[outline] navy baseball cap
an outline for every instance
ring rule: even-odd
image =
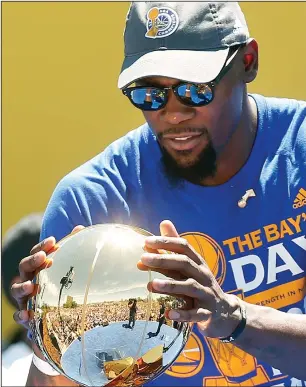
[[[135,81],[148,76],[163,76],[198,83],[204,83],[209,82],[216,78],[226,61],[230,47],[248,42],[249,33],[245,18],[237,2],[132,2],[127,15],[125,31],[124,32],[125,56],[118,82],[118,87],[122,89]]]

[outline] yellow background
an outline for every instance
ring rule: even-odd
[[[34,211],[43,211],[56,184],[66,173],[103,150],[107,144],[142,123],[143,119],[140,111],[136,110],[115,86],[123,57],[123,28],[129,3],[125,2],[7,2],[2,4],[2,104],[3,123],[2,134],[2,229],[3,233],[23,216]],[[305,77],[306,61],[304,52],[306,3],[276,2],[247,2],[240,3],[248,22],[251,35],[259,41],[260,59],[259,77],[249,87],[250,91],[266,95],[306,99],[306,84]],[[16,327],[11,318],[12,310],[4,301],[2,312],[3,334],[7,338]]]

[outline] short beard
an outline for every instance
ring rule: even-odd
[[[217,169],[216,163],[217,159],[217,154],[212,144],[211,140],[209,140],[208,144],[202,151],[195,162],[192,165],[184,167],[179,165],[175,159],[169,153],[164,147],[160,146],[162,154],[161,161],[163,171],[172,187],[183,186],[186,180],[194,184],[200,185],[206,177],[214,177]],[[182,151],[180,152],[183,156],[185,152],[186,156],[190,151]]]

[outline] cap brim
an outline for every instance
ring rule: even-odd
[[[161,50],[150,52],[141,56],[130,56],[125,58],[122,68],[123,69],[118,80],[118,87],[121,89],[141,78],[152,76],[161,76],[197,83],[205,83],[214,80],[220,72],[228,56],[229,48],[216,51],[201,51],[179,50]]]

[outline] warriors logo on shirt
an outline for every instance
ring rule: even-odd
[[[180,236],[187,240],[192,247],[204,258],[212,273],[217,280],[220,287],[223,283],[225,278],[226,270],[226,262],[224,254],[222,249],[216,241],[207,235],[202,233],[185,233]]]
[[[166,372],[168,375],[181,378],[186,378],[191,377],[195,375],[202,369],[204,362],[204,353],[203,346],[199,337],[193,332],[189,338],[183,350],[175,362]]]

